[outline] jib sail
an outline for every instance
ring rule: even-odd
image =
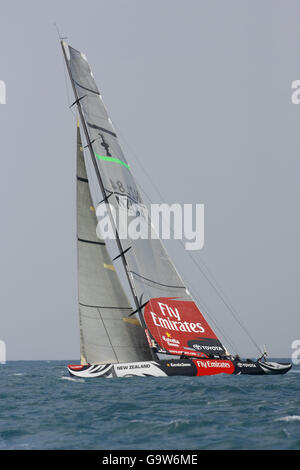
[[[81,359],[82,364],[92,364],[139,361],[152,358],[151,357],[144,333],[138,320],[127,318],[132,309],[120,283],[105,244],[96,234],[97,219],[91,197],[80,135],[79,125],[77,131],[77,241],[78,263],[78,291]]]

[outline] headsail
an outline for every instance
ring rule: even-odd
[[[94,364],[146,360],[151,357],[144,333],[137,319],[129,319],[128,316],[132,309],[119,281],[118,277],[108,253],[104,241],[99,239],[96,234],[97,221],[90,193],[80,134],[79,125],[77,131],[77,233],[78,265],[78,284],[81,360],[82,364]]]
[[[134,240],[129,238],[123,238],[119,246],[127,276],[137,306],[147,304],[143,309],[138,309],[141,322],[144,326],[150,347],[154,345],[156,354],[167,353],[177,356],[183,354],[198,356],[209,353],[224,354],[225,349],[202,315],[177,272],[161,241],[154,236],[151,224],[149,224],[152,232],[148,238]],[[86,137],[96,174],[101,175],[100,184],[104,198],[110,196],[109,201],[117,211],[135,211],[135,204],[142,204],[142,200],[126,159],[119,144],[116,133],[108,116],[100,94],[85,56],[73,48],[63,43],[64,54],[74,91]],[[140,216],[140,224],[147,223],[147,219]]]

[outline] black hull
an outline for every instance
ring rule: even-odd
[[[69,365],[68,370],[71,376],[86,378],[96,378],[145,376],[157,377],[180,376],[205,376],[223,373],[230,375],[281,375],[286,373],[291,369],[292,365],[273,362],[253,361],[248,360],[246,361],[214,359],[186,359],[182,360],[173,360],[156,362],[152,361],[112,364],[86,365]]]
[[[281,375],[286,373],[292,368],[292,364],[287,363],[267,362],[261,361],[234,361],[235,365],[235,374],[237,375],[241,374],[246,375]]]

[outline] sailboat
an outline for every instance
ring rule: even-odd
[[[153,237],[133,239],[120,237],[116,222],[115,213],[123,210],[130,212],[143,203],[139,190],[119,143],[116,132],[109,117],[85,55],[61,40],[62,50],[74,94],[75,100],[71,106],[76,105],[79,117],[77,128],[77,242],[78,264],[78,294],[80,337],[80,364],[68,365],[68,371],[72,376],[88,378],[144,376],[198,376],[218,374],[284,374],[291,368],[291,364],[268,362],[264,356],[256,360],[243,360],[239,357],[230,355],[202,314],[178,273],[159,238]],[[108,242],[97,229],[97,209],[105,205],[114,231],[114,244],[117,254],[113,259]]]

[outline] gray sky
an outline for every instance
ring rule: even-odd
[[[75,158],[76,133],[73,115],[69,110],[62,55],[53,23],[57,24],[72,45],[86,53],[112,120],[121,134],[124,151],[134,174],[154,202],[205,203],[205,247],[193,256],[199,263],[204,260],[257,342],[266,344],[272,356],[291,356],[291,341],[300,338],[299,317],[299,241],[300,107],[291,103],[291,82],[300,78],[300,4],[296,1],[283,1],[117,0],[4,1],[0,0],[0,77],[7,85],[7,105],[0,105],[1,197],[1,253],[0,276],[1,295],[0,338],[7,343],[7,359],[79,359],[79,338],[76,281]],[[173,241],[166,246],[187,285],[192,284],[219,323],[229,334],[243,355],[255,354],[255,350],[194,264]],[[136,154],[166,199],[162,201],[137,162]]]

